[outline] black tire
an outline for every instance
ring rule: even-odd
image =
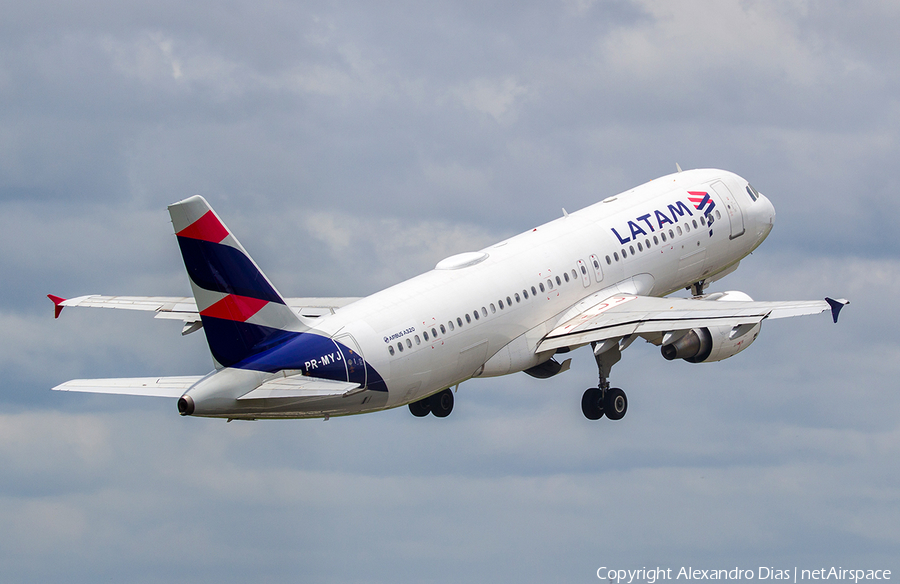
[[[409,409],[412,414],[417,417],[423,417],[428,415],[431,411],[430,402],[430,397],[422,400],[408,404]]]
[[[447,417],[452,411],[454,403],[454,397],[452,392],[450,389],[446,389],[430,397],[431,413],[435,416],[440,418]]]
[[[622,389],[616,388],[612,388],[607,390],[604,402],[604,410],[608,418],[612,420],[619,420],[627,413],[627,398],[625,393]]]
[[[597,388],[589,388],[584,393],[582,399],[582,410],[585,417],[590,420],[597,420],[603,417],[604,413],[604,410],[600,402],[600,390]]]

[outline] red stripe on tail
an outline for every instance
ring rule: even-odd
[[[208,316],[216,318],[240,322],[246,321],[264,307],[268,301],[231,294],[227,296],[200,312],[201,316]]]
[[[187,227],[176,234],[176,236],[218,243],[230,234],[210,209],[199,219]]]

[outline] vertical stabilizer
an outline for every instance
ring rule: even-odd
[[[210,349],[217,366],[231,367],[256,354],[280,344],[305,328],[268,279],[202,196],[193,196],[168,207],[174,228]]]

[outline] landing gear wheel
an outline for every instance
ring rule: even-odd
[[[590,420],[597,420],[604,416],[604,409],[601,403],[601,393],[599,388],[589,388],[584,393],[582,399],[582,410],[585,417]]]
[[[448,388],[434,395],[429,398],[431,413],[435,416],[441,418],[448,416],[452,411],[454,403],[454,397],[452,391]]]
[[[430,397],[422,400],[408,404],[409,409],[412,414],[417,417],[425,417],[431,412]]]
[[[604,400],[604,410],[607,417],[611,420],[618,420],[625,416],[627,409],[627,398],[625,393],[622,389],[616,388],[610,388],[606,393]]]

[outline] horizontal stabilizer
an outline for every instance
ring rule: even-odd
[[[267,399],[288,399],[343,396],[351,393],[360,387],[359,383],[343,382],[298,375],[289,377],[281,377],[264,383],[255,389],[240,397],[239,400]]]
[[[180,397],[204,376],[176,376],[172,377],[120,378],[98,379],[79,379],[68,381],[53,388],[51,390],[110,394],[131,395],[154,397],[165,397],[176,398]]]

